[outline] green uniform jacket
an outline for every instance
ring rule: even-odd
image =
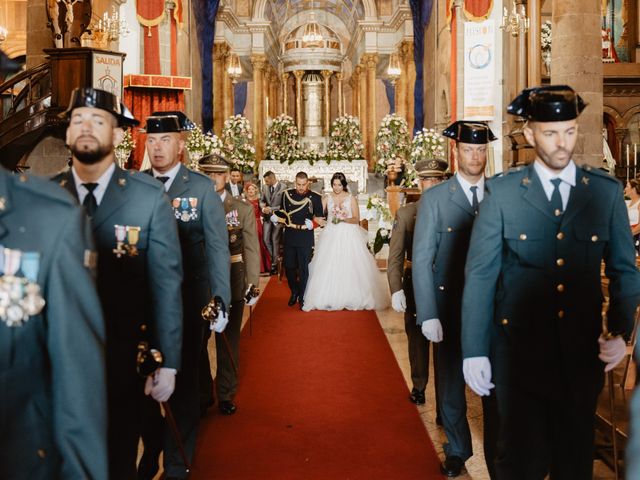
[[[634,249],[621,185],[616,179],[588,166],[576,169],[576,186],[572,187],[565,213],[560,217],[554,216],[538,176],[532,165],[492,181],[491,194],[482,204],[474,227],[467,261],[463,308],[462,348],[464,357],[492,356],[493,380],[500,384],[551,391],[549,383],[561,371],[569,381],[592,384],[601,380],[603,365],[598,358],[598,337],[602,330],[601,261],[605,261],[610,284],[609,330],[613,332],[630,334],[633,323],[633,314],[640,298],[640,275],[636,267]]]
[[[98,250],[98,289],[107,324],[108,353],[109,367],[117,378],[124,372],[134,376],[137,344],[140,340],[148,337],[152,346],[163,352],[165,367],[180,369],[182,335],[182,302],[181,298],[182,264],[177,227],[175,219],[161,183],[145,174],[116,167],[99,206],[91,221],[93,234]],[[138,253],[135,257],[125,253],[119,257],[114,251],[117,246],[115,225],[140,227],[138,242],[126,240],[124,244],[135,243]],[[73,176],[70,170],[54,178],[77,198]]]
[[[249,284],[259,287],[260,261],[259,241],[257,233],[256,220],[252,206],[232,196],[227,192],[223,202],[226,218],[226,226],[228,230],[228,242],[231,255],[242,255],[243,261],[231,263],[231,291],[232,301],[236,302],[243,299]]]
[[[391,292],[394,293],[404,289],[403,285],[405,254],[408,261],[412,261],[412,251],[413,235],[416,219],[418,204],[415,202],[406,205],[397,210],[389,247],[387,274]]]
[[[46,305],[40,314],[31,317],[20,326],[10,327],[0,321],[0,432],[0,478],[16,480],[89,479],[108,479],[105,351],[105,327],[92,276],[88,268],[95,259],[86,217],[69,195],[48,181],[23,175],[15,176],[0,168],[0,243],[2,247],[41,254],[37,277]]]

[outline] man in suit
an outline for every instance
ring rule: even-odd
[[[304,172],[298,172],[295,179],[295,189],[284,190],[282,208],[274,212],[271,218],[272,224],[281,223],[284,227],[283,254],[287,279],[291,294],[288,305],[293,306],[297,302],[302,310],[304,299],[304,295],[309,274],[308,267],[312,257],[314,242],[314,228],[318,225],[324,225],[322,201],[320,195],[310,190],[308,175]]]
[[[214,182],[216,191],[222,201],[226,215],[226,229],[228,233],[228,242],[231,255],[231,269],[230,278],[232,291],[229,324],[225,331],[226,340],[220,335],[216,335],[216,359],[217,363],[216,380],[216,390],[220,412],[224,415],[233,415],[237,408],[234,401],[238,386],[238,379],[236,369],[239,365],[239,341],[245,303],[250,306],[256,303],[259,295],[260,249],[254,212],[252,206],[232,196],[226,191],[225,186],[228,181],[230,164],[222,157],[217,155],[207,155],[199,161],[200,170],[210,176]],[[210,389],[212,382],[210,370],[205,383]],[[205,360],[209,366],[208,355]]]
[[[428,381],[429,369],[429,341],[425,338],[416,322],[416,309],[412,281],[412,246],[418,203],[414,202],[406,205],[397,210],[389,246],[387,274],[392,297],[392,307],[397,312],[404,312],[405,327],[408,343],[409,362],[411,371],[412,387],[409,397],[410,401],[416,404],[421,405],[425,403],[425,389]],[[446,161],[441,159],[427,159],[416,162],[415,168],[419,179],[419,185],[422,192],[444,181],[448,165]],[[436,407],[436,418],[439,418],[438,410]]]
[[[230,171],[228,183],[225,186],[226,190],[235,198],[241,197],[243,193],[243,175],[241,171],[236,167],[232,167]]]
[[[605,371],[612,369],[625,355],[624,335],[631,333],[634,312],[640,298],[640,275],[636,267],[634,250],[621,185],[616,179],[588,165],[579,168],[572,159],[578,131],[577,117],[586,105],[569,86],[552,85],[524,90],[507,108],[507,112],[525,117],[524,136],[537,152],[533,164],[510,173],[492,183],[491,194],[483,205],[474,226],[467,262],[462,314],[463,320],[462,343],[465,381],[477,394],[486,395],[495,387],[500,419],[499,453],[496,466],[499,479],[542,479],[548,474],[554,479],[591,479],[593,466],[594,414]],[[605,260],[605,274],[610,280],[607,332],[602,332],[601,262]]]
[[[109,455],[110,479],[136,479],[136,457],[141,425],[141,412],[148,406],[145,394],[160,402],[167,402],[174,390],[176,373],[179,368],[182,334],[182,304],[180,294],[182,266],[177,229],[172,211],[161,184],[144,174],[122,170],[114,163],[114,146],[124,134],[121,127],[138,124],[127,109],[109,92],[91,88],[79,88],[73,91],[68,109],[63,114],[69,121],[65,138],[72,154],[72,168],[55,179],[78,199],[91,219],[91,226],[98,252],[97,287],[107,326],[107,378],[109,414]],[[164,355],[164,365],[144,381],[136,372],[137,345],[142,340],[146,340]]]
[[[187,455],[191,459],[194,453],[200,415],[199,394],[199,375],[200,358],[207,345],[205,340],[209,335],[209,325],[204,323],[201,313],[203,307],[214,297],[220,297],[226,306],[230,303],[229,259],[224,210],[219,198],[214,192],[211,180],[202,174],[187,169],[180,161],[184,148],[181,125],[176,114],[149,116],[146,122],[146,145],[152,167],[149,173],[162,182],[171,202],[178,229],[183,262],[184,276],[182,287],[182,299],[184,307],[182,357],[182,366],[177,378],[176,389],[170,403]],[[166,430],[164,450],[164,463],[165,479],[186,478],[187,472],[177,444],[170,432]],[[213,327],[218,331],[224,331],[227,320],[226,316]],[[158,452],[151,450],[152,465],[156,465]],[[145,474],[153,473],[154,467]],[[141,461],[141,467],[147,466]]]
[[[416,296],[417,323],[428,340],[438,344],[435,351],[438,371],[438,391],[440,412],[448,443],[444,445],[445,459],[441,466],[442,473],[450,477],[459,476],[466,460],[472,455],[471,437],[466,414],[465,384],[462,374],[462,359],[460,347],[461,317],[461,304],[464,281],[464,267],[472,226],[485,193],[484,173],[487,160],[487,144],[497,138],[485,123],[457,121],[444,130],[443,134],[457,141],[455,149],[458,168],[455,176],[423,193],[417,213],[413,247],[413,285]]]
[[[277,274],[282,227],[280,224],[274,224],[268,220],[274,211],[281,208],[283,192],[287,189],[283,182],[278,181],[274,172],[268,171],[263,176],[264,183],[263,183],[260,202],[264,216],[263,231],[263,239],[271,258],[271,275]]]
[[[26,175],[14,175],[0,168],[0,278],[0,360],[2,403],[0,418],[0,478],[20,480],[45,480],[57,478],[86,478],[107,480],[109,465],[107,459],[107,411],[105,353],[105,326],[94,282],[96,256],[85,215],[69,195],[51,182]]]

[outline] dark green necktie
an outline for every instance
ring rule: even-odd
[[[169,177],[167,176],[159,176],[154,178],[160,181],[164,184],[169,180]]]
[[[479,207],[479,203],[477,193],[478,186],[471,186],[470,189],[472,193],[472,207],[474,211],[475,214],[477,215]]]
[[[94,195],[93,191],[98,187],[98,183],[83,183],[82,185],[86,188],[88,192],[83,201],[83,205],[89,217],[93,217],[98,206],[96,198]]]
[[[559,190],[559,186],[562,181],[560,178],[556,178],[550,180],[554,187],[551,197],[550,202],[551,208],[554,216],[559,217],[563,212],[562,198]]]

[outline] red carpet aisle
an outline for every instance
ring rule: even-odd
[[[237,397],[238,411],[234,416],[223,417],[214,408],[202,424],[192,479],[305,479],[420,479],[440,478],[438,458],[416,409],[409,401],[402,401],[407,386],[374,312],[304,312],[286,305],[289,293],[285,283],[279,284],[273,277],[253,315],[253,336],[244,328],[241,344],[240,389]]]

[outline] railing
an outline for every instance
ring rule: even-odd
[[[0,85],[0,95],[3,101],[3,108],[0,114],[0,122],[24,109],[29,109],[31,115],[41,108],[45,108],[50,105],[51,89],[51,68],[49,63],[43,63],[43,64],[22,72]]]

